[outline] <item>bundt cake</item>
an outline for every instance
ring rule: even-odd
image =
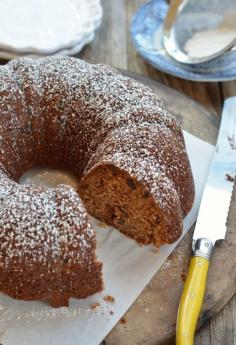
[[[18,299],[47,301],[53,306],[67,305],[70,297],[83,298],[102,290],[102,265],[96,258],[95,250],[96,242],[94,232],[89,223],[87,212],[108,224],[113,225],[126,235],[143,244],[152,244],[158,248],[161,244],[175,242],[181,234],[183,218],[191,208],[194,197],[193,179],[180,126],[149,88],[119,73],[112,68],[102,65],[92,65],[75,58],[44,58],[36,60],[24,58],[14,60],[0,68],[0,291]],[[78,193],[70,187],[63,185],[53,188],[31,185],[20,185],[17,181],[26,170],[38,164],[69,169],[76,174],[80,182]]]

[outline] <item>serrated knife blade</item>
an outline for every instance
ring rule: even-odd
[[[201,201],[199,212],[193,237],[194,243],[200,238],[207,238],[214,244],[219,239],[224,239],[226,232],[226,224],[234,183],[236,171],[236,97],[231,97],[226,100],[224,104],[221,123],[215,153],[213,158]]]
[[[224,239],[226,234],[226,225],[233,189],[236,172],[236,97],[231,97],[226,100],[224,104],[219,133],[215,151],[204,190],[194,233],[193,238],[193,256],[190,261],[190,265],[179,305],[176,329],[176,345],[193,345],[196,326],[204,297],[210,257],[215,243],[218,239]]]

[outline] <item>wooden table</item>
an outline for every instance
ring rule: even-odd
[[[129,29],[131,18],[136,11],[146,0],[102,0],[104,11],[104,17],[102,25],[97,33],[94,42],[83,50],[78,56],[92,63],[104,63],[112,65],[119,68],[131,71],[148,76],[180,91],[191,97],[203,105],[215,116],[220,116],[223,101],[227,96],[236,95],[236,82],[233,81],[224,83],[201,83],[182,80],[163,73],[156,70],[145,62],[136,52],[130,40]],[[236,345],[236,295],[223,309],[220,313],[205,325],[197,334],[196,341],[196,345]]]

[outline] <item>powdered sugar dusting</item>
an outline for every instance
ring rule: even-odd
[[[38,279],[41,283],[45,273],[56,273],[59,283],[63,280],[62,272],[76,264],[91,270],[94,257],[95,238],[85,209],[77,193],[71,188],[61,185],[55,188],[50,188],[26,185],[22,186],[15,182],[24,171],[32,166],[44,163],[71,169],[79,179],[89,170],[104,162],[109,162],[123,169],[144,183],[164,210],[169,223],[177,218],[177,226],[182,227],[181,206],[192,181],[184,146],[180,127],[149,88],[118,73],[112,68],[102,65],[92,65],[74,58],[46,58],[34,60],[24,58],[15,60],[0,68],[1,85],[0,90],[0,146],[1,152],[0,163],[3,168],[0,174],[0,268],[6,268],[5,274],[10,270],[18,269],[20,264],[23,270],[29,270],[34,276],[36,286]],[[15,283],[17,291],[16,295],[20,296],[22,289],[21,277]]]
[[[94,237],[93,231],[89,225],[87,215],[78,195],[73,189],[62,185],[54,189],[32,186],[27,185],[23,186],[11,181],[2,174],[0,181],[0,195],[1,199],[0,216],[0,225],[1,229],[0,238],[0,264],[5,266],[12,263],[13,259],[23,259],[26,264],[30,267],[34,261],[39,262],[44,265],[48,265],[49,257],[53,257],[55,266],[57,262],[67,258],[69,265],[72,258],[74,262],[82,262],[86,260],[87,251],[91,246],[89,239]],[[75,257],[74,252],[78,252]]]

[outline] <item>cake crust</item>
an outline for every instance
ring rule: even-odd
[[[152,244],[156,246],[176,241],[181,234],[183,218],[191,209],[194,198],[194,183],[181,129],[175,119],[165,108],[157,96],[147,87],[119,73],[113,68],[103,65],[92,65],[75,58],[59,58],[17,59],[0,68],[0,266],[0,291],[18,299],[33,300],[45,300],[56,307],[68,304],[70,297],[83,298],[102,290],[102,265],[96,258],[96,241],[94,232],[88,220],[87,212],[115,227],[141,244]],[[78,191],[63,185],[51,189],[32,185],[19,185],[18,179],[26,170],[37,165],[46,165],[68,169],[75,173],[80,181]]]

